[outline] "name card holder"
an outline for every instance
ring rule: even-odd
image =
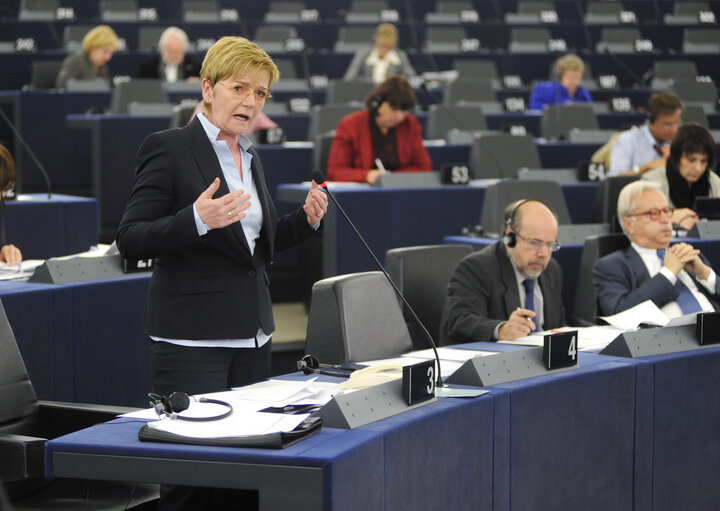
[[[720,343],[720,312],[697,313],[696,334],[698,341],[701,345],[717,344]]]
[[[123,267],[120,255],[91,258],[50,259],[37,268],[34,273],[28,280],[30,282],[56,284],[124,277]]]
[[[472,386],[489,386],[543,375],[556,372],[571,370],[579,366],[576,365],[570,367],[548,370],[543,359],[544,347],[534,347],[526,349],[505,352],[484,356],[480,356],[470,359],[451,375],[445,379],[445,383]]]
[[[352,429],[434,402],[436,397],[413,405],[408,405],[402,392],[402,382],[400,378],[391,381],[341,394],[336,395],[315,414],[322,418],[324,427],[343,429]]]
[[[600,352],[601,354],[629,358],[633,358],[679,352],[704,348],[713,346],[705,346],[700,344],[696,336],[696,325],[690,325],[644,329],[621,334]]]

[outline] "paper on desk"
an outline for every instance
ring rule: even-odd
[[[11,280],[15,279],[28,278],[32,275],[36,268],[43,264],[45,260],[27,260],[17,263],[0,263],[0,280]]]
[[[513,341],[498,341],[499,343],[508,344],[517,344],[540,347],[544,345],[544,336],[551,334],[577,330],[578,334],[577,343],[578,350],[582,351],[602,348],[611,342],[619,335],[626,330],[611,325],[597,325],[599,326],[581,327],[564,327],[547,331],[538,332],[531,335],[519,338]]]
[[[452,348],[437,348],[438,356],[441,360],[452,361],[458,361],[463,362],[477,356],[483,356],[495,354],[495,352],[487,351]],[[403,357],[409,357],[429,359],[435,358],[433,350],[428,348],[423,350],[415,351],[404,354]]]
[[[235,410],[228,417],[219,420],[198,422],[177,420],[167,418],[149,423],[149,427],[174,434],[198,438],[212,438],[252,436],[291,431],[307,418],[309,414],[294,415],[277,413],[247,412],[241,413]]]
[[[631,308],[611,316],[601,316],[601,318],[611,325],[624,330],[633,330],[639,327],[641,323],[660,326],[664,326],[669,322],[669,318],[649,299]]]

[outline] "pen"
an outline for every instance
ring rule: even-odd
[[[524,318],[534,326],[534,323],[532,319],[528,316],[524,316]],[[516,310],[520,310],[521,308],[522,307],[517,307]]]
[[[379,158],[375,158],[375,163],[378,169],[383,173],[387,172],[381,161]]]

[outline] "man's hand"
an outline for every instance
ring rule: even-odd
[[[217,178],[211,184],[198,198],[194,204],[198,214],[203,222],[211,229],[215,229],[225,227],[240,220],[246,216],[243,212],[250,207],[250,194],[245,194],[243,190],[236,190],[214,200],[213,196],[219,188],[221,179]]]
[[[507,322],[503,323],[498,330],[498,340],[514,340],[520,337],[529,335],[535,328],[535,324],[532,319],[537,315],[533,310],[519,308],[511,314]]]
[[[669,247],[666,252],[663,262],[663,266],[666,267],[676,275],[683,269],[696,275],[699,279],[704,280],[710,275],[710,268],[702,262],[699,256],[700,251],[686,243],[678,243]]]

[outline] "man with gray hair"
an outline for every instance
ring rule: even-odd
[[[716,274],[699,251],[687,243],[682,242],[670,245],[672,235],[671,210],[665,195],[661,192],[657,183],[640,180],[626,185],[619,194],[617,209],[618,218],[632,245],[626,249],[614,252],[598,260],[593,270],[593,280],[596,287],[600,311],[603,315],[611,315],[622,311],[650,299],[670,318],[695,312],[720,310],[720,287]]]
[[[158,47],[159,54],[143,62],[140,67],[140,78],[161,79],[165,82],[172,83],[179,81],[199,81],[200,64],[186,54],[189,42],[187,34],[182,29],[173,26],[164,30],[159,38]]]

